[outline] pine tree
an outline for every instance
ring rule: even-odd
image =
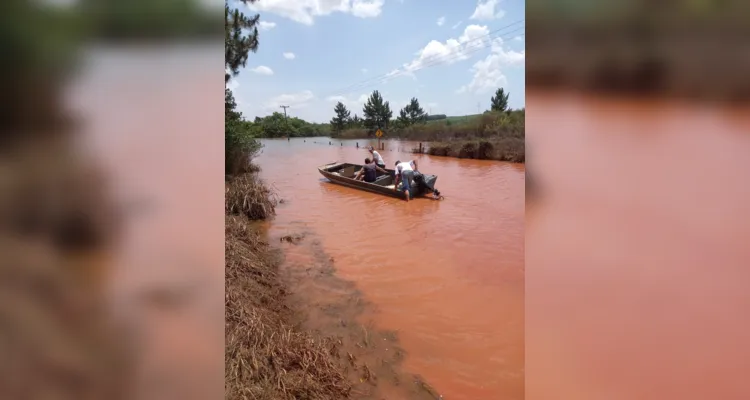
[[[349,123],[350,116],[350,112],[342,102],[338,102],[334,108],[335,116],[330,122],[333,132],[339,132],[345,129],[347,124]]]
[[[259,20],[259,15],[248,17],[236,9],[231,9],[225,1],[225,83],[239,74],[240,68],[245,66],[249,53],[258,51],[258,31],[256,26]],[[236,104],[233,94],[229,88],[225,88],[225,173],[241,172],[254,154],[260,149],[260,144],[252,136],[243,122],[241,113],[236,111]],[[258,0],[241,0],[243,4],[252,3]]]
[[[504,112],[508,110],[508,103],[509,93],[505,93],[503,88],[499,88],[491,99],[491,110],[494,111]]]
[[[421,123],[425,123],[427,115],[423,109],[420,106],[417,98],[412,98],[410,102],[406,107],[410,123],[412,124]]]
[[[409,103],[405,107],[401,109],[398,117],[396,121],[399,127],[405,127],[413,125],[419,123],[426,123],[427,115],[424,111],[420,106],[418,101],[416,98],[412,98]]]
[[[225,2],[225,71],[225,82],[229,80],[230,78],[239,74],[239,68],[245,66],[250,52],[256,52],[259,44],[257,26],[260,17],[257,13],[254,17],[248,17],[237,9],[230,9],[228,2]],[[239,0],[244,4],[254,3],[258,0]]]
[[[362,125],[362,121],[358,116],[356,113],[353,118],[350,121],[350,127],[355,128],[360,128]]]
[[[389,102],[384,102],[382,97],[379,92],[380,91],[375,90],[368,99],[363,108],[364,126],[372,132],[378,129],[387,129],[393,113],[390,108]]]

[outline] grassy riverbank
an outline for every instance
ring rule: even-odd
[[[424,125],[411,127],[411,131],[406,132],[406,138],[413,140],[423,140],[427,142],[422,148],[412,149],[416,153],[462,158],[495,160],[521,163],[525,162],[525,110],[500,113],[487,113],[468,117],[455,123],[435,121]]]
[[[227,399],[257,398],[274,398],[283,399],[306,398],[315,399],[348,397],[351,386],[334,356],[336,341],[331,338],[320,337],[296,328],[291,323],[295,313],[284,300],[288,292],[279,276],[279,257],[271,250],[257,221],[271,217],[275,213],[276,200],[272,191],[253,173],[232,177],[226,182],[225,275],[226,292],[225,301],[226,325],[226,363],[225,374]]]
[[[478,139],[470,140],[462,140],[446,142],[436,142],[430,143],[421,149],[413,149],[413,153],[419,153],[437,156],[504,161],[519,163],[525,163],[525,148],[523,139],[515,138],[502,138],[482,140]]]

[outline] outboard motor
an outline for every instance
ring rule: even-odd
[[[440,192],[432,186],[425,180],[424,175],[417,171],[415,171],[414,176],[414,181],[418,186],[423,188],[432,193],[436,198],[440,198],[441,196]]]

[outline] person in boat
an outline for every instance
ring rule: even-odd
[[[371,154],[372,154],[374,162],[381,168],[385,168],[385,164],[383,159],[379,152],[378,152],[374,150],[373,146],[369,146],[368,149]]]
[[[401,162],[400,160],[395,162],[395,187],[398,188],[400,182],[402,185],[402,189],[405,193],[405,196],[407,203],[410,199],[410,193],[411,183],[414,177],[414,172],[419,170],[418,169],[417,161],[411,160],[407,162]]]
[[[379,171],[385,174],[388,174],[388,171],[380,167],[373,161],[369,158],[365,158],[365,163],[354,178],[356,180],[363,180],[370,183],[374,182],[377,178],[377,172]]]

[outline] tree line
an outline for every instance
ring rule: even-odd
[[[385,101],[378,90],[374,90],[363,106],[361,118],[358,114],[351,116],[351,112],[340,100],[334,107],[334,116],[330,122],[330,129],[332,133],[339,133],[348,129],[366,129],[371,136],[377,129],[386,130],[390,128],[403,129],[412,126],[426,123],[431,120],[445,119],[446,115],[428,115],[420,105],[418,100],[415,96],[399,112],[398,116],[393,120],[393,112],[388,101]],[[506,112],[511,111],[508,107],[509,94],[502,88],[498,88],[490,102],[491,111],[498,112]]]

